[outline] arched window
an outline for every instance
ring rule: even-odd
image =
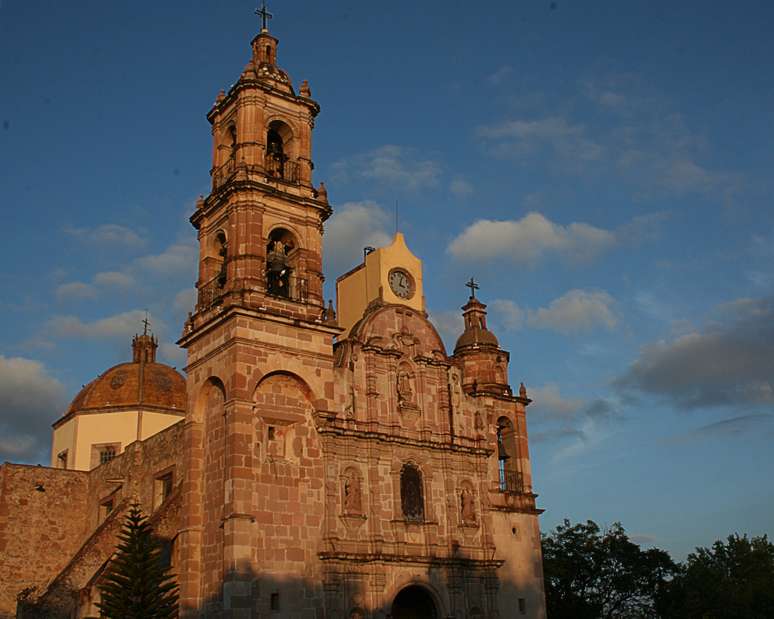
[[[406,520],[419,521],[424,521],[424,506],[422,482],[422,474],[418,467],[412,464],[407,464],[402,467],[400,480],[401,506],[403,515]]]
[[[497,440],[499,475],[499,488],[501,492],[516,493],[521,492],[521,477],[517,470],[517,449],[514,428],[512,422],[506,417],[499,417],[497,424]]]

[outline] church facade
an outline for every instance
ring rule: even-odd
[[[190,218],[200,243],[197,305],[185,323],[179,344],[187,350],[184,414],[176,408],[153,411],[167,421],[159,431],[124,445],[107,435],[80,441],[79,445],[113,445],[115,452],[84,470],[6,465],[0,471],[0,617],[18,603],[20,616],[94,617],[100,577],[109,561],[125,509],[138,500],[167,544],[179,585],[182,617],[394,618],[545,617],[538,517],[530,467],[526,421],[527,393],[522,384],[515,394],[508,383],[509,356],[487,325],[486,307],[476,296],[475,284],[463,310],[464,328],[451,355],[427,316],[422,285],[422,265],[399,232],[389,246],[369,251],[361,264],[336,280],[336,310],[323,302],[323,228],[332,211],[324,184],[313,184],[312,131],[319,108],[306,81],[296,90],[277,62],[277,41],[265,26],[253,40],[251,57],[234,87],[219,94],[208,115],[213,137],[212,189]],[[22,546],[15,537],[27,516],[49,533]],[[31,556],[54,538],[60,554],[30,568]],[[114,368],[88,388],[90,394],[111,393]],[[122,413],[93,400],[107,427]],[[65,451],[60,432],[51,457],[55,467]],[[66,418],[89,417],[78,405],[78,396]],[[79,522],[69,531],[56,523],[63,518]]]

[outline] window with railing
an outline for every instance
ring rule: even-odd
[[[406,520],[420,522],[424,520],[424,504],[422,482],[422,474],[418,467],[412,464],[407,464],[402,467],[400,479],[401,507],[403,515]]]
[[[100,464],[104,464],[114,459],[116,455],[116,448],[112,446],[108,446],[101,449],[99,454],[100,458]]]
[[[516,470],[518,460],[517,447],[514,429],[512,422],[506,416],[498,418],[496,435],[497,441],[499,484],[499,491],[507,493],[514,494],[523,492],[522,474]]]

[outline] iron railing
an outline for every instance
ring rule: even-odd
[[[524,492],[523,473],[515,471],[500,470],[499,491],[510,494],[520,494]]]
[[[266,155],[264,162],[264,166],[267,176],[271,178],[278,179],[293,183],[299,182],[299,166],[297,162],[278,159],[270,155]]]
[[[208,308],[214,304],[224,293],[223,280],[218,276],[198,288],[198,300],[196,308],[198,312]]]
[[[278,299],[285,299],[296,302],[307,302],[309,294],[308,280],[303,277],[291,275],[281,279],[281,285],[276,281],[265,290],[267,297]],[[247,282],[238,279],[233,285],[225,284],[220,277],[216,277],[198,288],[198,299],[196,307],[197,311],[202,311],[207,309],[218,302],[225,293],[227,285],[229,290],[234,289],[246,289]]]

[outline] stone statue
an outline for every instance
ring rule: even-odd
[[[411,384],[411,377],[409,373],[405,371],[398,372],[397,383],[397,391],[399,404],[408,405],[413,403],[413,390]]]
[[[362,511],[362,501],[360,483],[359,477],[353,474],[349,474],[344,480],[344,492],[343,505],[345,514],[360,514]]]
[[[463,487],[461,494],[461,516],[463,521],[468,522],[475,522],[476,516],[473,493],[468,487]]]

